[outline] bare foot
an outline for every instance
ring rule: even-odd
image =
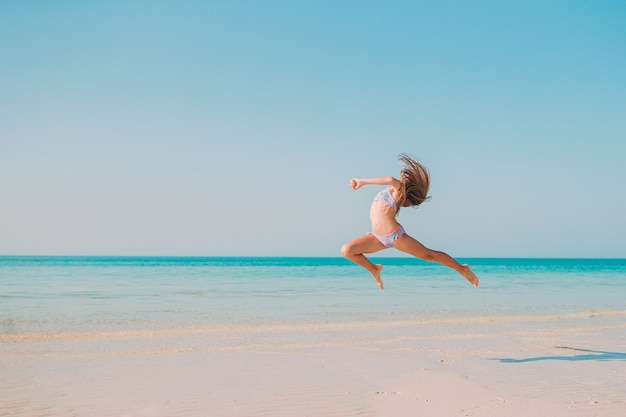
[[[462,266],[463,272],[461,272],[462,276],[466,278],[473,286],[477,288],[479,283],[479,281],[477,277],[471,270],[468,264],[463,264]]]
[[[381,291],[382,289],[383,291],[383,283],[380,277],[380,274],[383,268],[384,267],[380,264],[374,264],[375,272],[372,272],[372,275],[376,281]]]

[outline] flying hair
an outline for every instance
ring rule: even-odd
[[[401,165],[400,180],[403,185],[398,203],[398,207],[403,207],[418,206],[431,198],[427,195],[430,183],[430,175],[427,168],[406,154],[402,153],[397,157]]]

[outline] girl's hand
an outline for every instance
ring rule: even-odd
[[[350,186],[352,190],[356,190],[360,188],[363,184],[361,180],[357,179],[352,179],[350,183]]]

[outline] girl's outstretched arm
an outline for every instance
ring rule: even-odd
[[[351,179],[350,185],[353,190],[356,190],[360,188],[365,185],[389,185],[398,190],[401,186],[401,182],[397,179],[393,177],[389,176],[382,177],[363,179]]]

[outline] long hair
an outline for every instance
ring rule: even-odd
[[[401,189],[401,195],[398,202],[398,207],[403,207],[418,206],[425,201],[429,199],[428,192],[430,181],[430,174],[426,167],[416,161],[406,154],[402,153],[397,157],[401,164],[400,180],[404,186]]]

